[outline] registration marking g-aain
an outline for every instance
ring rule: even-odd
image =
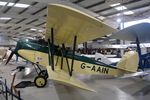
[[[103,67],[99,67],[101,66],[97,67],[94,65],[91,66],[87,65],[85,64],[87,63],[82,63],[80,67],[82,68],[80,69],[90,69],[92,71],[102,73],[108,74],[109,70],[109,68]]]

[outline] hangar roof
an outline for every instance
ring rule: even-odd
[[[150,0],[0,0],[0,33],[3,34],[7,35],[15,39],[28,38],[34,37],[39,35],[39,33],[43,32],[45,27],[47,12],[47,4],[50,3],[62,3],[68,4],[84,11],[94,16],[95,17],[110,23],[111,22],[116,22],[117,17],[122,17],[125,21],[129,21],[135,19],[149,18],[150,12]]]

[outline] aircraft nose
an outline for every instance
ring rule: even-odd
[[[22,48],[23,42],[24,41],[20,40],[17,42],[17,44],[14,50],[13,49],[14,53],[17,53],[18,50]]]

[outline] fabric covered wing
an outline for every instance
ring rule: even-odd
[[[48,76],[49,74],[49,79],[50,79],[57,82],[61,83],[61,84],[73,87],[75,87],[90,91],[95,92],[96,92],[96,91],[89,87],[84,83],[72,76],[73,77],[68,76],[70,75],[64,71],[59,69],[55,69],[55,71],[52,71],[50,66],[47,66]]]
[[[140,43],[149,43],[150,41],[150,23],[140,23],[142,24],[137,24],[126,28],[117,32],[113,34],[111,34],[113,35],[109,37],[112,38],[124,40],[132,41],[136,41],[136,39],[137,37]]]
[[[68,46],[72,45],[73,43],[74,36],[77,36],[77,44],[79,44],[85,42],[89,40],[92,40],[96,38],[104,36],[113,32],[116,32],[116,29],[114,29],[111,27],[105,24],[99,20],[87,14],[70,7],[64,5],[56,4],[52,4],[48,5],[48,14],[47,18],[46,33],[45,39],[47,40],[48,39],[51,37],[51,28],[55,29],[54,30],[54,38],[55,44],[61,44],[63,43],[67,45]]]

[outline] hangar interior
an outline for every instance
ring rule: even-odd
[[[150,77],[149,73],[150,59],[150,46],[149,42],[150,20],[150,0],[0,0],[0,76],[1,80],[0,81],[0,100],[51,100],[149,100],[150,96]],[[63,41],[61,46],[55,46],[55,42],[59,42],[59,37],[46,39],[48,36],[53,37],[51,28],[51,34],[48,29],[50,25],[57,27],[61,26],[60,31],[61,33],[71,30],[69,35],[64,34],[64,36],[69,38],[66,43],[71,40],[71,35],[78,34],[84,37],[77,37],[77,41],[74,36],[74,41],[70,42],[71,46],[63,46]],[[26,49],[24,48],[30,47],[30,50],[36,49],[37,51],[42,50],[47,53],[44,63],[34,62],[34,60],[42,61],[44,59],[39,57],[32,57],[37,55],[32,51],[18,53],[20,48]],[[50,9],[52,4],[63,5],[64,8],[70,10],[71,17],[63,17],[64,13],[56,9]],[[54,73],[57,69],[53,63],[60,63],[61,68],[63,66],[63,62],[65,62],[67,68],[68,60],[71,67],[66,71]],[[103,31],[96,30],[100,22],[100,28],[106,27],[106,33],[100,36],[96,34],[96,38],[90,39],[85,38],[96,32],[103,33]],[[74,15],[76,16],[77,21],[80,20],[81,15],[86,18],[81,19],[87,24],[75,24],[81,26],[75,26],[71,19],[73,20]],[[63,18],[56,23],[53,20],[48,21],[53,15],[50,14],[58,15]],[[46,71],[46,75],[42,76],[42,78],[37,77],[37,72],[39,74],[42,70]],[[133,53],[126,54],[131,51],[138,53],[138,61]],[[81,31],[82,27],[84,31],[91,33],[83,36]],[[53,68],[49,72],[45,63],[47,63]],[[51,78],[47,80],[43,79],[47,74]],[[124,36],[119,37],[117,34],[123,33]],[[56,61],[53,61],[56,55],[59,55]],[[60,54],[55,54],[55,50],[59,52],[60,48]],[[85,65],[89,71],[85,72],[82,70],[86,70]],[[72,27],[65,23],[72,23]],[[132,69],[132,66],[136,66],[137,69]],[[63,32],[63,28],[69,29]],[[37,54],[42,56],[45,54],[38,53]],[[121,70],[122,76],[117,70]],[[33,43],[40,43],[40,47],[36,44]],[[95,92],[86,91],[91,89]],[[80,64],[75,60],[83,62]],[[74,75],[78,80],[72,78]],[[141,23],[145,23],[139,26],[137,25]],[[54,29],[54,36],[55,32],[59,32]],[[84,42],[78,42],[83,39]],[[18,43],[21,48],[17,47]],[[38,87],[39,84],[44,86]],[[111,67],[107,70],[107,66]],[[40,82],[36,84],[36,80]],[[89,25],[93,26],[86,28]],[[87,84],[85,86],[82,82]],[[121,65],[126,67],[122,67],[120,68]],[[80,69],[76,68],[77,65]],[[75,12],[77,14],[71,14]],[[18,42],[20,40],[24,42]],[[52,44],[54,39],[54,45]],[[30,57],[27,60],[26,57]],[[112,71],[112,74],[108,74]],[[86,60],[89,61],[87,64]],[[51,14],[48,10],[52,12]],[[61,59],[61,62],[58,60]],[[16,54],[16,50],[18,50]]]

